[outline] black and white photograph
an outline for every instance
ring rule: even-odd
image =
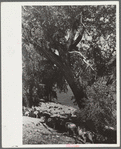
[[[119,40],[118,36],[119,22],[118,2],[100,2],[63,2],[57,3],[53,2],[25,3],[21,3],[20,19],[21,57],[21,102],[20,110],[21,118],[21,132],[22,146],[30,145],[39,145],[39,147],[49,145],[56,145],[58,148],[60,144],[65,146],[63,147],[87,147],[92,145],[96,147],[103,145],[103,147],[111,146],[119,144],[120,139],[119,128],[119,86],[117,85],[119,77]],[[15,62],[13,63],[17,63],[17,57]]]

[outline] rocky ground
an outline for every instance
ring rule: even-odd
[[[55,130],[51,128],[46,125],[45,126],[43,122],[42,124],[39,118],[33,118],[25,116],[23,116],[23,144],[75,144],[75,139],[73,138],[63,134],[64,133],[59,133]],[[79,144],[82,144],[80,143],[82,142],[78,141]]]

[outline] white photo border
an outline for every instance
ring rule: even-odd
[[[60,1],[54,2],[49,1],[47,2],[2,2],[1,5],[1,56],[2,62],[1,60],[2,72],[2,102],[1,106],[2,112],[2,147],[7,147],[14,148],[12,147],[31,148],[38,147],[38,148],[42,147],[46,148],[47,147],[102,147],[119,147],[120,145],[120,74],[120,66],[119,37],[119,2],[117,1],[96,1],[92,2],[90,1],[86,2],[82,1],[70,1],[64,2]],[[42,5],[40,6],[49,5],[103,5],[116,5],[116,17],[117,21],[116,26],[116,31],[117,37],[116,35],[117,57],[117,144],[66,144],[34,145],[23,145],[22,142],[22,43],[21,38],[22,40],[21,25],[21,7],[25,5]]]

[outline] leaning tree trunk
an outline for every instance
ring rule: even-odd
[[[42,52],[44,56],[52,62],[52,63],[57,65],[58,67],[62,72],[73,93],[75,97],[75,99],[80,109],[83,108],[84,108],[83,102],[84,104],[84,99],[87,98],[85,91],[83,87],[80,83],[79,80],[78,82],[76,77],[75,79],[73,72],[72,72],[70,67],[67,65],[63,64],[63,63],[60,58],[60,57],[53,53],[53,51],[52,53],[50,49],[44,49],[44,46],[43,48],[36,44],[33,44],[35,49],[38,53]]]
[[[64,69],[63,73],[67,82],[69,85],[74,95],[79,108],[82,109],[80,108],[84,108],[84,104],[85,100],[87,97],[86,93],[83,87],[77,79],[77,78],[74,77],[73,73],[69,67],[63,67],[63,71]]]
[[[68,83],[75,97],[77,103],[80,109],[84,107],[83,102],[84,104],[84,98],[87,98],[85,91],[82,85],[77,80],[77,78],[75,78],[73,72],[72,73],[69,59],[69,51],[76,49],[76,45],[79,43],[82,38],[85,28],[83,27],[81,28],[80,33],[76,40],[74,42],[74,35],[76,28],[75,29],[73,25],[68,42],[68,44],[67,45],[63,47],[63,46],[58,47],[59,55],[59,56],[52,52],[51,48],[50,48],[46,46],[46,41],[45,43],[43,42],[42,41],[41,46],[35,41],[31,40],[30,44],[31,43],[33,44],[36,51],[38,53],[41,55],[41,53],[54,64],[62,71],[64,76]],[[80,23],[82,23],[81,21]]]

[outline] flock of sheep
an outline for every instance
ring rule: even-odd
[[[28,107],[23,107],[23,115],[26,116],[30,117],[39,118],[41,123],[44,123],[50,127],[59,131],[65,134],[65,133],[70,136],[76,138],[78,137],[78,140],[84,143],[88,142],[93,143],[93,136],[91,132],[84,130],[86,129],[82,126],[81,128],[76,122],[75,124],[76,116],[76,109],[72,108],[74,107],[69,107],[64,105],[52,103],[51,102],[49,103],[41,103],[41,106],[37,107],[27,108]]]
[[[49,102],[50,103],[40,103],[42,104],[38,107],[26,108],[28,107],[23,107],[23,115],[26,116],[37,118],[39,118],[41,123],[43,123],[56,130],[63,133],[64,134],[68,135],[74,138],[82,143],[95,143],[95,133],[85,129],[84,123],[77,121],[76,110],[74,108],[59,104],[57,104]],[[115,133],[112,129],[107,128],[107,129],[111,130],[111,134],[113,132]]]

